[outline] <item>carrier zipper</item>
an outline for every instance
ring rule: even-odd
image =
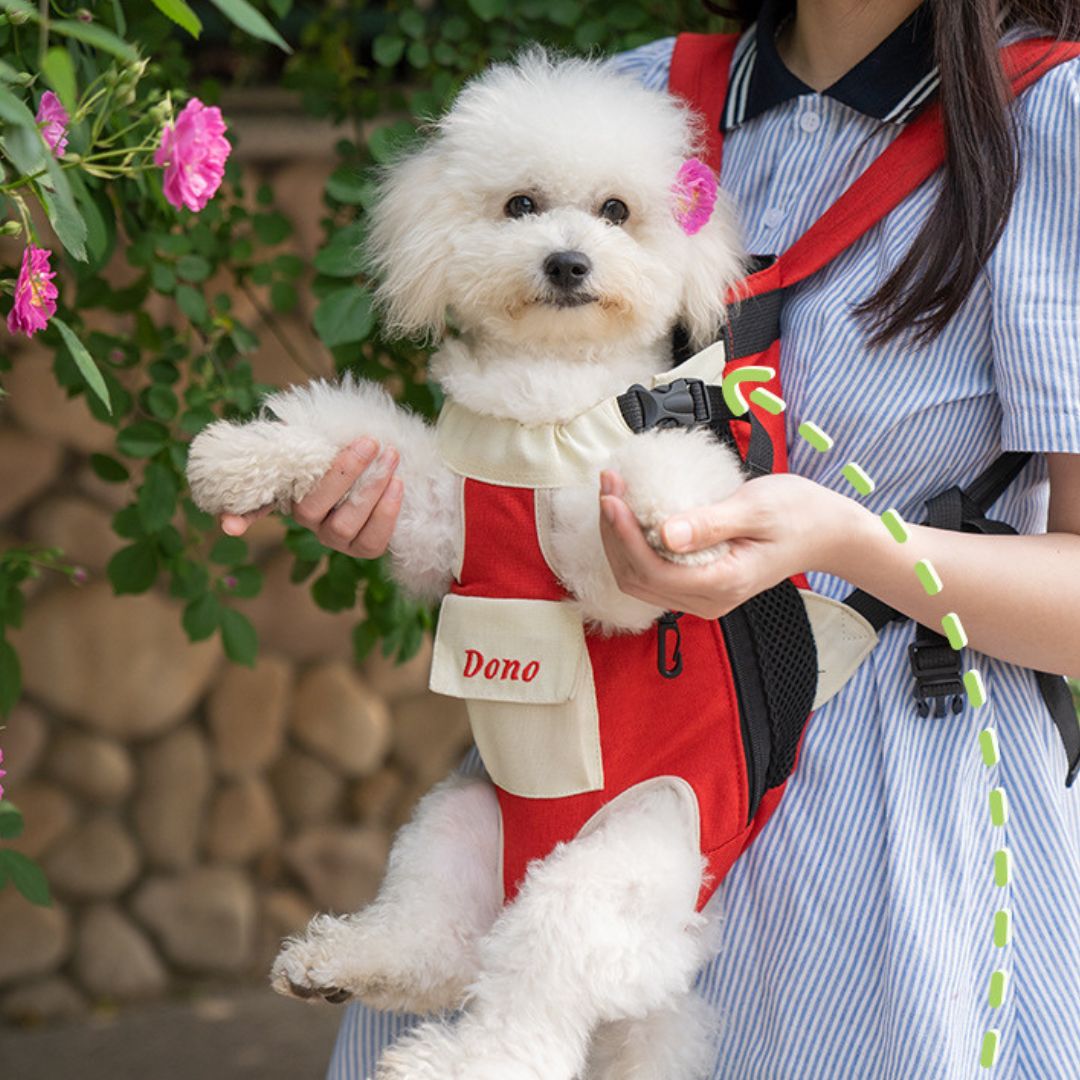
[[[740,723],[747,768],[749,805],[748,822],[754,817],[764,792],[764,785],[771,744],[771,735],[766,698],[746,613],[740,606],[719,619],[733,675],[740,719]]]
[[[683,661],[681,651],[681,633],[678,623],[683,614],[682,612],[666,612],[657,619],[657,664],[659,673],[665,678],[672,679],[680,675],[683,669]],[[669,635],[674,637],[670,664],[669,666],[667,645]]]

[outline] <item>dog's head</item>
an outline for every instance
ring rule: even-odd
[[[695,231],[679,213],[678,178],[686,176],[685,162],[695,154],[699,133],[695,116],[674,97],[650,91],[594,61],[554,59],[534,48],[511,63],[494,66],[468,84],[422,146],[384,172],[369,234],[369,254],[381,281],[377,294],[391,329],[402,334],[440,336],[449,317],[460,329],[499,342],[606,346],[656,343],[681,321],[696,346],[713,341],[722,319],[724,289],[740,275],[739,248],[729,211],[721,199],[707,222]]]

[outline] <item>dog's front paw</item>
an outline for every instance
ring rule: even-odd
[[[649,544],[667,560],[681,564],[700,565],[712,562],[726,553],[728,545],[723,542],[707,549],[685,553],[671,552],[662,539],[662,526],[671,516],[726,499],[746,480],[737,455],[721,443],[706,429],[680,430],[653,430],[632,439],[614,455],[611,465],[626,481],[625,500],[639,522]]]
[[[283,511],[307,493],[329,468],[338,448],[315,431],[268,420],[257,420],[246,424],[217,421],[198,434],[189,448],[187,475],[194,503],[205,512],[243,514],[270,505]]]

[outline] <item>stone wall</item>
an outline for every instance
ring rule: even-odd
[[[314,911],[351,911],[371,897],[380,879],[390,837],[422,792],[454,765],[468,744],[467,722],[458,704],[425,691],[429,649],[400,669],[376,655],[357,670],[350,661],[350,629],[360,612],[332,615],[317,610],[305,586],[292,586],[280,522],[267,518],[248,534],[266,578],[260,597],[236,603],[258,627],[262,652],[254,670],[232,666],[215,640],[191,646],[180,629],[179,606],[161,590],[137,597],[113,597],[103,570],[119,543],[108,522],[124,493],[97,480],[86,463],[90,452],[111,449],[112,433],[54,386],[46,350],[5,335],[3,346],[17,348],[14,370],[2,379],[11,396],[0,403],[0,548],[19,541],[59,546],[91,576],[82,587],[50,574],[33,588],[23,629],[13,638],[24,662],[26,694],[1,734],[8,796],[24,811],[27,832],[13,846],[42,862],[57,899],[49,910],[32,906],[10,887],[0,890],[0,1012],[9,1022],[68,1017],[98,1005],[133,1002],[211,981],[264,981],[281,936],[301,928]],[[300,122],[309,161],[244,157],[249,193],[265,178],[298,230],[286,247],[311,255],[320,239],[323,208],[313,196],[334,164],[307,122]],[[258,379],[279,385],[308,377],[291,358],[300,354],[311,371],[330,371],[330,359],[308,329],[309,299],[303,312],[260,330],[263,345],[253,359]],[[246,320],[258,319],[259,297],[236,295],[235,307]],[[131,274],[119,259],[110,271],[119,285]],[[287,123],[275,123],[279,146],[301,145],[281,135]],[[170,318],[168,304],[155,302],[155,318]]]

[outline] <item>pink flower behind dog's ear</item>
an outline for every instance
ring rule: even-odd
[[[162,132],[162,141],[154,155],[154,163],[165,168],[163,188],[166,199],[177,209],[185,207],[194,212],[201,211],[217,191],[223,179],[225,164],[232,147],[224,135],[226,127],[219,108],[206,106],[193,97],[180,113],[174,126],[165,125]]]
[[[682,163],[672,188],[674,203],[673,211],[676,220],[686,234],[693,235],[709,221],[717,201],[718,187],[715,175],[710,167],[697,158],[690,158]]]
[[[21,331],[29,337],[45,327],[56,310],[57,288],[52,281],[56,272],[50,268],[51,251],[30,245],[25,248],[20,272],[16,285],[13,305],[8,316],[7,325],[11,333]]]
[[[43,139],[53,152],[58,159],[65,153],[68,142],[67,135],[67,126],[69,122],[69,115],[57,96],[53,91],[46,91],[41,98],[35,119],[39,126],[43,124],[42,133]]]

